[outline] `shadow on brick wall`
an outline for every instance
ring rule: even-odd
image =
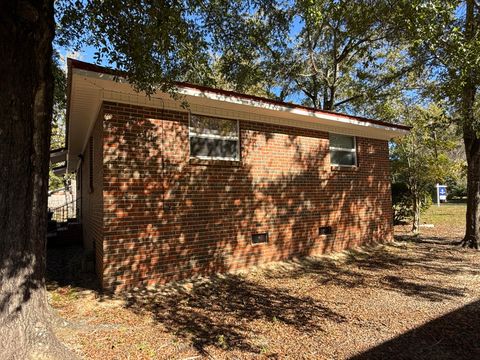
[[[188,148],[188,119],[186,114],[131,106],[120,107],[106,104],[104,111],[114,113],[104,124],[105,145],[104,150],[104,287],[109,288],[124,288],[134,285],[175,280],[198,274],[209,274],[291,257],[338,250],[363,243],[389,240],[391,225],[388,161],[386,142],[358,138],[358,148],[360,165],[359,169],[330,170],[327,154],[328,134],[323,132],[242,122],[241,129],[242,160],[238,163],[217,161],[205,162],[189,160]],[[251,234],[269,232],[269,243],[251,246]],[[319,226],[332,226],[333,235],[319,235]]]

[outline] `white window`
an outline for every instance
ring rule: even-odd
[[[357,166],[356,142],[356,138],[352,136],[343,135],[330,133],[329,137],[330,141],[330,161],[331,165],[338,166]]]
[[[239,160],[239,130],[238,121],[198,115],[191,115],[190,118],[189,130],[190,156],[194,158],[217,160],[229,160],[234,161]]]

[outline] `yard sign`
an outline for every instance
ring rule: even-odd
[[[437,205],[440,206],[440,201],[446,201],[447,199],[447,186],[445,185],[441,185],[437,184],[436,186],[437,190]]]

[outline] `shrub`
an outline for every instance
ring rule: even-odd
[[[397,182],[392,184],[392,202],[394,213],[394,224],[398,225],[410,223],[413,219],[414,215],[412,195],[408,189],[407,185],[402,182]],[[429,208],[433,203],[431,194],[426,193],[422,195],[421,206],[421,212],[423,212]]]

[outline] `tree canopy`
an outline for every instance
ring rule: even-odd
[[[58,34],[57,45],[77,48],[86,45],[96,48],[95,58],[127,73],[140,90],[154,91],[152,83],[164,90],[172,86],[172,80],[184,80],[201,84],[225,87],[242,92],[258,94],[282,100],[292,100],[318,108],[330,110],[336,109],[366,111],[365,102],[381,101],[404,88],[401,84],[409,72],[418,67],[399,40],[394,26],[387,21],[390,11],[390,3],[384,0],[366,1],[321,1],[239,0],[183,1],[167,4],[157,1],[133,1],[95,0],[84,2],[62,0],[57,3]]]

